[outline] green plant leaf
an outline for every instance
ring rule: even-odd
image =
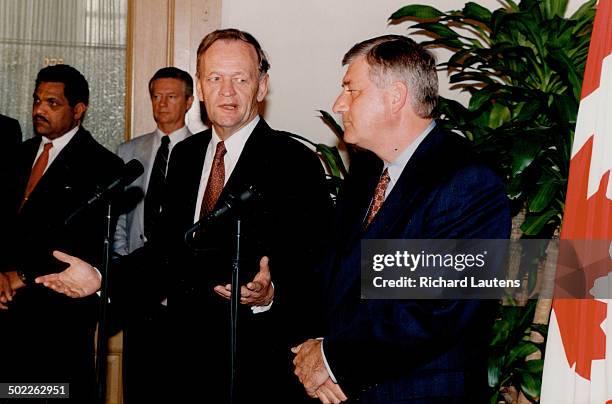
[[[532,324],[531,326],[532,330],[536,331],[546,339],[546,337],[548,333],[548,325],[544,324]]]
[[[493,337],[490,342],[490,346],[496,346],[501,344],[507,340],[511,330],[513,326],[512,322],[505,319],[504,320],[496,321],[493,327]]]
[[[501,0],[502,4],[504,4],[507,9],[511,11],[518,11],[519,9],[518,5],[512,0]]]
[[[564,17],[568,4],[568,0],[546,0],[541,3],[544,7],[545,12],[545,16],[547,19],[551,19],[555,16]]]
[[[533,353],[538,351],[538,348],[532,343],[528,341],[521,341],[512,349],[510,351],[505,362],[506,366],[515,366],[518,362],[522,363],[527,356]]]
[[[388,19],[394,21],[399,20],[404,18],[413,19],[436,19],[445,15],[445,14],[433,7],[425,5],[410,5],[401,8],[392,14]]]
[[[501,127],[503,125],[510,120],[511,114],[509,109],[504,105],[500,103],[495,103],[491,109],[490,113],[489,126],[494,129]]]
[[[473,2],[467,2],[463,10],[463,14],[465,18],[472,19],[483,23],[487,23],[490,21],[492,14],[488,9]]]
[[[465,44],[458,38],[439,38],[429,41],[425,41],[421,43],[422,46],[427,47],[440,46],[447,47],[455,51],[462,49]]]
[[[494,96],[495,87],[491,85],[484,88],[473,93],[470,99],[469,104],[469,111],[475,111],[482,107],[486,102],[491,102]]]
[[[499,400],[499,396],[500,392],[501,391],[497,390],[496,391],[495,390],[489,400],[489,404],[498,404]]]
[[[574,127],[576,123],[577,114],[578,110],[578,104],[576,101],[576,99],[565,94],[554,97],[556,98],[552,106],[557,118],[557,122],[563,123],[570,127]]]
[[[494,38],[498,33],[500,29],[503,25],[508,15],[513,14],[504,9],[498,9],[493,12],[491,19],[491,23],[490,23],[492,31],[492,37]]]
[[[522,369],[527,372],[533,374],[537,375],[541,375],[541,374],[543,370],[544,361],[541,359],[536,359],[532,360],[529,360],[525,362]]]
[[[422,23],[416,24],[411,27],[413,29],[421,29],[434,34],[438,36],[443,38],[450,39],[457,38],[459,35],[453,30],[442,24],[438,22],[426,22]]]
[[[336,158],[333,152],[331,147],[324,144],[317,144],[316,148],[320,153],[322,157],[329,169],[332,176],[339,177],[340,175],[340,170],[337,163]]]
[[[535,99],[533,100],[519,103],[516,107],[515,114],[516,114],[513,119],[513,122],[518,123],[524,122],[528,124],[534,121],[541,114],[542,110],[542,104],[539,100]]]
[[[463,66],[463,62],[467,57],[469,54],[469,50],[459,50],[452,55],[446,63],[441,63],[437,66],[445,68],[443,70],[449,67],[453,67],[452,68],[456,67]]]
[[[539,234],[546,225],[557,212],[554,210],[549,210],[542,214],[530,216],[527,217],[521,226],[523,233],[529,236],[534,236]]]
[[[552,182],[548,182],[540,185],[539,189],[533,198],[531,198],[529,205],[529,211],[534,213],[538,213],[544,210],[550,203],[553,199],[558,189],[558,185]]]
[[[457,125],[463,125],[468,118],[469,120],[469,111],[460,103],[456,101],[442,97],[439,98],[438,110],[445,118],[450,119]]]
[[[340,140],[343,140],[344,130],[329,113],[323,110],[318,110],[324,123],[328,125]]]
[[[533,374],[526,372],[520,372],[521,380],[520,387],[523,392],[528,398],[532,400],[536,400],[540,396],[541,386],[541,378],[532,376]]]
[[[582,77],[575,69],[574,65],[565,52],[558,49],[554,49],[550,51],[548,58],[552,65],[557,66],[557,70],[561,75],[566,77],[569,82],[569,86],[573,89],[573,94],[576,99],[580,99],[580,95],[582,86]]]
[[[488,357],[488,383],[489,387],[494,388],[499,388],[500,376],[502,372],[503,361],[503,357]]]
[[[513,158],[511,170],[513,176],[518,176],[532,163],[539,151],[541,146],[537,141],[529,141],[529,139],[519,140],[517,138],[517,141],[514,145],[511,151],[511,154]]]
[[[593,21],[595,12],[595,5],[597,4],[597,0],[589,0],[581,5],[572,15],[569,19],[576,20],[580,20]]]
[[[452,75],[449,81],[451,83],[458,83],[464,81],[474,81],[487,84],[492,84],[495,82],[490,78],[488,73],[477,72],[475,71],[471,71],[469,72],[463,72]]]
[[[287,133],[289,136],[304,142],[316,148],[317,144],[306,138],[300,135],[284,132]]]
[[[340,171],[343,176],[346,176],[348,172],[345,166],[342,158],[337,147],[332,147],[332,149],[331,150],[334,156],[336,162]]]

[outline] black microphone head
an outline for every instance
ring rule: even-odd
[[[136,159],[132,159],[125,164],[122,169],[122,184],[125,185],[129,184],[139,177],[144,173],[144,168],[142,164]]]
[[[256,198],[259,197],[259,193],[254,185],[251,185],[249,188],[238,195],[238,199],[242,202],[245,202],[252,198]]]

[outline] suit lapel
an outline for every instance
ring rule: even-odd
[[[444,134],[436,127],[422,142],[406,165],[394,187],[368,228],[364,230],[363,221],[383,166],[372,167],[376,174],[371,173],[355,180],[362,182],[361,188],[367,190],[361,194],[353,195],[358,206],[349,208],[358,213],[354,218],[352,226],[347,227],[351,233],[344,233],[347,241],[344,248],[340,253],[337,264],[341,267],[334,277],[333,288],[336,302],[340,302],[349,289],[355,286],[355,282],[360,282],[360,273],[361,239],[390,239],[402,237],[401,230],[409,228],[415,208],[419,206],[436,180],[437,174],[436,166],[437,152]],[[345,261],[350,264],[344,266]],[[360,188],[357,182],[356,188]]]
[[[19,177],[19,189],[21,193],[20,198],[22,198],[33,167],[37,152],[41,142],[41,137],[37,136],[36,138],[30,141],[24,143],[24,151],[22,156],[18,162],[19,166],[17,170]]]
[[[144,168],[144,175],[140,176],[138,181],[139,181],[142,188],[146,194],[151,167],[153,163],[155,156],[153,148],[156,134],[154,132],[145,138],[144,143],[144,147],[136,147],[134,157],[138,159],[143,164]]]
[[[184,221],[186,228],[190,227],[193,223],[194,216],[197,206],[197,198],[200,185],[206,152],[212,136],[212,131],[209,129],[193,137],[198,140],[194,146],[189,149],[190,153],[180,164],[185,168],[181,172],[181,176],[180,180],[183,185],[175,188],[177,191],[186,193],[180,197],[185,201],[185,206],[189,206],[191,209],[184,209],[185,213]],[[168,195],[169,198],[177,198],[179,195]],[[174,157],[171,154],[171,161]]]
[[[91,135],[80,127],[76,134],[53,161],[49,166],[32,192],[30,196],[30,201],[37,199],[37,195],[42,193],[50,187],[55,187],[59,184],[63,184],[64,187],[70,187],[69,180],[70,176],[66,175],[71,172],[70,167],[76,157],[78,158],[79,149],[82,149],[87,140]],[[38,148],[34,149],[36,154]]]
[[[263,119],[260,119],[253,132],[249,137],[243,149],[231,175],[223,189],[216,206],[217,207],[225,201],[229,195],[245,191],[249,186],[254,185],[254,179],[258,177],[254,173],[259,170],[259,165],[265,163],[260,160],[264,154],[260,152],[262,150],[265,139],[270,133],[271,129]]]
[[[436,152],[443,137],[443,133],[437,127],[427,136],[419,146],[404,168],[397,182],[369,227],[364,234],[364,238],[396,238],[402,236],[396,232],[397,223],[401,222],[401,228],[409,227],[412,214],[415,208],[420,205],[422,199],[437,180],[437,171],[436,166],[439,157]]]

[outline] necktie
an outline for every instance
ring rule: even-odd
[[[19,208],[20,211],[23,206],[29,198],[30,195],[43,175],[48,163],[49,157],[49,151],[53,146],[53,142],[49,142],[44,144],[42,153],[37,159],[32,169],[25,191],[23,199]]]
[[[212,211],[223,189],[225,178],[224,156],[226,152],[223,140],[217,144],[217,145],[210,173],[202,202],[200,213],[200,218]]]
[[[169,151],[169,144],[170,140],[168,136],[164,135],[161,139],[161,144],[158,149],[154,160],[145,198],[144,207],[144,232],[147,239],[150,239],[155,224],[159,218],[163,193],[164,188]]]
[[[390,179],[387,168],[386,167],[380,178],[375,190],[373,200],[372,200],[368,214],[366,218],[365,225],[366,229],[368,227],[374,218],[384,202],[386,190],[388,186]]]

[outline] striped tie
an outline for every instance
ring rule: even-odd
[[[152,168],[144,204],[144,232],[147,239],[150,240],[154,227],[160,216],[162,199],[164,190],[167,165],[169,153],[169,144],[170,140],[168,134],[161,137],[161,144],[157,151]]]

